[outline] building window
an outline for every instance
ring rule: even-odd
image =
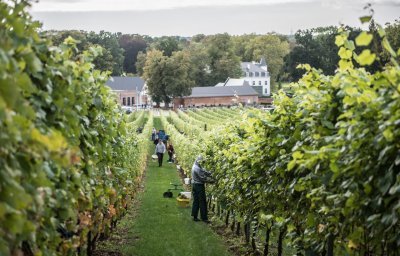
[[[123,97],[122,105],[125,106],[126,104],[126,99],[127,98]]]
[[[130,106],[131,105],[130,102],[130,97],[127,97],[127,105]]]
[[[132,105],[136,104],[135,103],[134,97],[132,97]]]
[[[262,84],[262,82],[260,80],[259,83],[260,87]]]
[[[265,77],[265,72],[261,72],[261,77]]]
[[[249,72],[249,76],[252,77],[253,77],[253,72]]]
[[[253,81],[253,85],[255,85],[255,81]]]
[[[255,72],[255,77],[259,77],[259,72]]]
[[[265,81],[265,85],[268,85],[268,81]]]
[[[268,94],[268,89],[266,87],[264,93],[267,94]]]

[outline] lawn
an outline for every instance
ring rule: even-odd
[[[204,222],[194,222],[190,215],[190,208],[181,208],[177,206],[176,198],[178,191],[173,191],[174,195],[173,198],[163,198],[163,193],[172,187],[169,182],[177,182],[182,183],[174,164],[167,163],[167,153],[164,157],[164,162],[162,167],[158,167],[158,163],[150,160],[146,174],[144,190],[139,196],[138,204],[134,205],[127,215],[120,221],[114,235],[104,244],[100,246],[101,250],[105,249],[120,252],[124,255],[141,255],[145,256],[154,255],[171,255],[199,256],[212,255],[219,256],[230,255],[221,237],[217,236]],[[156,116],[155,123],[156,129],[160,129],[160,120]],[[154,150],[153,148],[149,154],[153,154]]]

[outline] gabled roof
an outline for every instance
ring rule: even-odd
[[[224,86],[249,86],[249,83],[242,78],[240,79],[236,79],[230,78],[225,82]]]
[[[121,91],[135,90],[142,91],[145,82],[142,78],[138,77],[112,77],[105,83],[113,90],[123,90]]]
[[[228,79],[223,83],[219,83],[215,85],[215,87],[224,86],[250,86],[249,82],[247,81],[243,78],[235,79],[237,78],[232,78],[228,77]]]
[[[186,97],[225,97],[223,96],[233,97],[234,95],[241,96],[258,96],[258,94],[252,87],[248,86],[220,86],[216,87],[212,86],[213,87],[193,87],[192,90],[192,94]]]
[[[249,62],[241,62],[241,68],[243,72],[266,72],[266,70],[262,69],[260,66],[260,64]]]

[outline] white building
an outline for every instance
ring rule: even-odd
[[[223,83],[218,83],[215,87],[226,86],[250,86],[258,92],[260,96],[270,96],[270,75],[267,68],[267,65],[264,58],[261,58],[260,63],[252,62],[241,62],[241,68],[243,73],[243,77],[239,78],[229,78]]]
[[[244,77],[240,77],[243,79],[247,82],[248,82],[250,86],[262,86],[262,95],[265,96],[270,96],[270,76],[265,59],[266,58],[261,58],[260,62],[259,63],[253,62],[242,62],[241,64],[241,68],[243,72]]]
[[[142,78],[138,77],[120,77],[114,76],[109,79],[106,83],[117,96],[117,100],[121,106],[130,106],[134,107],[135,106],[139,107],[139,106],[148,104],[147,93],[147,86]]]

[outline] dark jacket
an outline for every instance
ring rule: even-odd
[[[197,159],[193,165],[191,173],[192,177],[192,184],[203,184],[208,182],[210,177],[211,177],[211,173],[202,168]]]

